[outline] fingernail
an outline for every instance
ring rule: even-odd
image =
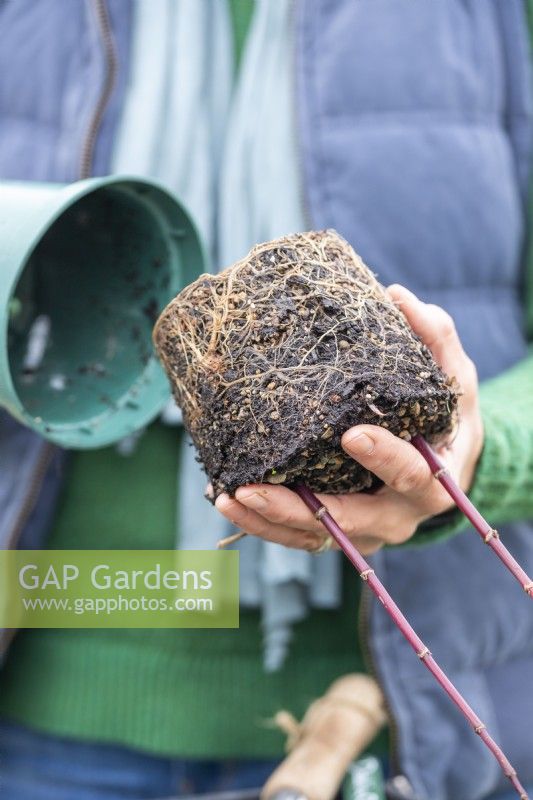
[[[368,455],[373,451],[375,444],[374,440],[370,436],[365,433],[357,433],[352,437],[348,434],[343,437],[343,445],[349,449],[351,453],[358,455]]]
[[[269,505],[267,499],[256,491],[247,492],[247,491],[238,490],[236,494],[236,499],[247,507],[258,511],[265,510]]]
[[[400,284],[392,284],[387,287],[387,291],[392,298],[394,303],[401,306],[404,301],[417,301],[418,299],[415,294],[408,289],[404,286]]]

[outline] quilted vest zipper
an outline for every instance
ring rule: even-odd
[[[93,164],[93,157],[96,138],[106,109],[116,81],[118,62],[115,44],[109,18],[106,0],[91,0],[96,18],[105,60],[105,76],[100,94],[89,123],[83,142],[80,160],[79,178],[85,178],[90,176]],[[33,470],[24,501],[8,536],[6,540],[6,545],[8,549],[15,547],[25,525],[36,504],[47,471],[57,447],[45,441]]]
[[[34,467],[27,489],[24,501],[5,541],[4,548],[9,550],[17,548],[19,538],[38,500],[42,485],[54,454],[57,450],[56,446],[46,441],[43,441],[38,459]],[[16,633],[16,629],[0,629],[0,662],[3,659]]]
[[[106,109],[116,81],[118,62],[115,44],[113,37],[106,0],[91,0],[93,7],[105,60],[105,75],[101,91],[97,103],[91,116],[83,142],[80,159],[79,178],[89,177],[92,171],[94,150],[97,135]],[[56,449],[55,445],[44,441],[28,485],[24,501],[6,539],[6,547],[10,549],[15,547],[26,523],[36,504],[46,474]]]
[[[88,178],[92,172],[95,143],[107,106],[115,85],[118,67],[118,58],[106,0],[91,0],[93,6],[105,62],[105,75],[100,94],[92,115],[83,141],[80,159],[79,179]]]
[[[5,543],[5,549],[14,549],[25,525],[36,504],[45,477],[49,466],[56,450],[55,446],[48,442],[43,442],[39,456],[32,473],[27,489],[24,501],[13,524]]]

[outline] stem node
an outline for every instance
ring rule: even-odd
[[[370,588],[421,660],[485,744],[498,762],[503,772],[510,781],[521,800],[529,800],[512,766],[499,746],[486,731],[485,726],[464,698],[442,670],[378,578],[367,562],[329,512],[308,487],[300,483],[292,487],[314,515],[321,511],[320,521],[328,533],[336,542],[360,575],[361,579],[368,581],[370,575],[375,576],[369,583]],[[430,458],[437,458],[422,438],[423,445],[429,450]],[[485,527],[480,532],[482,536],[486,531],[488,526],[485,521]],[[443,476],[440,480],[447,481],[447,477]]]

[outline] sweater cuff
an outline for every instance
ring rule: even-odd
[[[505,441],[490,415],[484,415],[484,445],[477,466],[472,486],[467,494],[471,501],[485,518],[491,515],[491,504],[490,500],[494,481],[498,473],[498,465],[503,466],[502,461],[508,453]],[[425,545],[445,540],[467,528],[470,523],[461,511],[455,506],[445,512],[430,518],[419,526],[412,540],[412,545]],[[487,519],[488,524],[494,524],[494,520]]]
[[[484,425],[484,445],[468,497],[491,526],[533,516],[533,428],[531,411],[528,406],[531,402],[530,383],[513,384],[510,374],[508,381],[489,382],[482,387],[480,397],[481,412]],[[411,545],[421,545],[443,540],[467,528],[470,523],[459,510],[454,508],[423,523],[418,529],[411,541]],[[530,357],[528,366],[530,374],[533,364]]]
[[[533,427],[531,421],[531,410],[513,408],[513,395],[509,395],[504,406],[494,403],[488,394],[485,400],[482,395],[481,402],[482,413],[485,429],[485,443],[472,488],[468,496],[491,525],[527,518],[533,515]]]

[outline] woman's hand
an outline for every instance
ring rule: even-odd
[[[433,476],[424,459],[412,445],[378,426],[360,425],[346,431],[341,440],[343,450],[383,481],[385,485],[374,494],[319,495],[320,499],[363,554],[370,554],[386,544],[398,544],[410,539],[421,522],[452,507],[453,503],[440,484]],[[388,290],[391,297],[399,306],[413,329],[427,346],[445,373],[456,378],[463,392],[459,400],[460,422],[454,439],[451,445],[436,451],[465,492],[470,488],[483,444],[483,427],[478,404],[478,385],[475,367],[464,351],[450,316],[438,306],[423,303],[404,287],[394,284]],[[226,493],[217,498],[216,507],[227,518],[247,533],[294,548],[317,550],[324,541],[325,530],[295,493],[285,487],[266,484],[241,486],[232,499]]]

